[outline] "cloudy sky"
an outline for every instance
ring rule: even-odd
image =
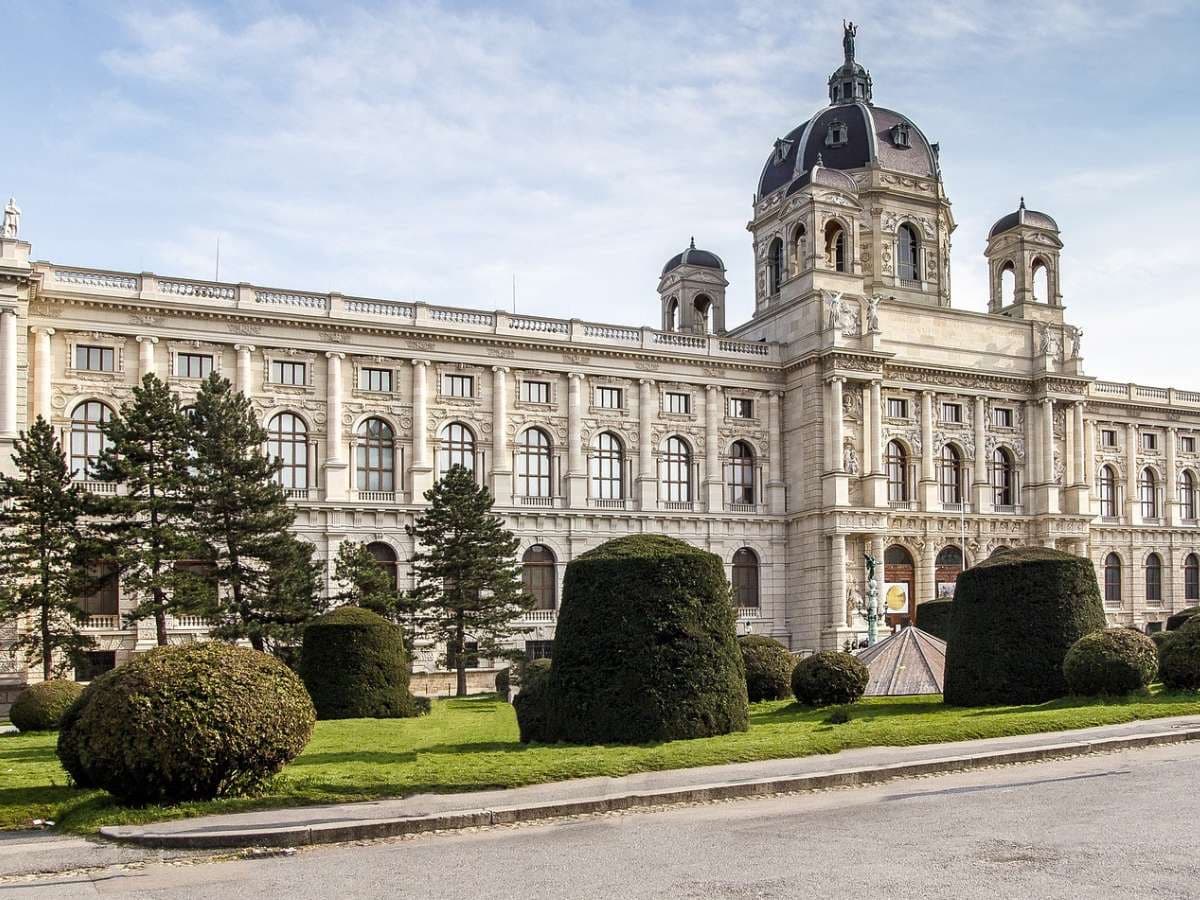
[[[954,238],[954,306],[982,311],[987,303],[982,249],[989,224],[1016,206],[1019,196],[1058,219],[1066,245],[1062,283],[1070,321],[1084,327],[1087,369],[1103,378],[1200,388],[1196,215],[1200,194],[1195,148],[1200,144],[1200,6],[1192,0],[986,2],[980,0],[628,3],[599,0],[516,4],[351,2],[154,3],[11,0],[5,4],[4,97],[6,136],[0,155],[0,193],[16,195],[37,259],[212,278],[219,235],[222,280],[487,308],[508,308],[515,272],[520,311],[634,324],[656,321],[658,269],[691,237],[723,256],[730,270],[729,321],[747,318],[752,307],[751,249],[746,227],[756,178],[773,142],[824,104],[826,76],[840,63],[842,16],[859,22],[858,57],[873,73],[876,101],[910,115],[941,146],[944,173],[959,225]]]

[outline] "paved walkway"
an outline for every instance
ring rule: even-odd
[[[918,774],[912,765],[946,763],[940,771],[998,763],[985,759],[963,761],[964,757],[1001,753],[1013,754],[1007,761],[1022,761],[1020,751],[1030,751],[1029,759],[1057,755],[1088,752],[1080,743],[1168,736],[1158,740],[1200,739],[1200,716],[1185,716],[1034,735],[900,747],[876,747],[848,750],[834,754],[663,771],[616,777],[586,778],[518,788],[451,794],[421,794],[396,799],[207,816],[140,826],[116,826],[104,829],[105,836],[144,843],[180,846],[228,846],[346,840],[377,835],[382,823],[436,816],[461,816],[460,820],[440,822],[437,827],[458,827],[592,811],[601,807],[595,801],[637,794],[666,794],[661,803],[692,799],[681,792],[798,777],[872,771],[894,766],[894,775]],[[866,783],[849,778],[837,784]],[[559,804],[578,804],[579,809],[562,808]],[[734,796],[729,790],[714,796]]]

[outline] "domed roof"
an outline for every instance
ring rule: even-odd
[[[1040,211],[1030,210],[1026,208],[1023,196],[1017,210],[1002,217],[993,225],[988,234],[989,239],[995,236],[1020,225],[1026,225],[1058,232],[1059,228],[1052,217]]]
[[[719,256],[709,251],[696,248],[694,238],[692,238],[689,248],[672,257],[664,266],[661,274],[664,275],[671,271],[684,265],[716,269],[725,272],[725,266]]]

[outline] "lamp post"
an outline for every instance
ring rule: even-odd
[[[865,552],[864,556],[867,578],[865,608],[865,616],[867,623],[867,640],[868,646],[873,646],[877,639],[877,626],[880,615],[878,589],[875,573],[878,562],[871,554]]]

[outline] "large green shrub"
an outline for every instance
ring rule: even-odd
[[[800,660],[795,666],[791,679],[791,689],[798,703],[816,707],[853,703],[863,696],[869,680],[868,668],[853,654],[841,651],[827,650],[815,653]]]
[[[1103,606],[1092,563],[1086,559],[1046,548],[1018,548],[990,557],[959,574],[952,608],[945,667],[944,698],[947,704],[964,706],[1038,703],[1067,694],[1067,688],[1062,666],[1068,650],[1081,636],[1105,629]]]
[[[21,692],[12,705],[9,713],[11,724],[22,732],[55,730],[59,728],[62,717],[83,692],[83,685],[62,679],[53,679],[31,685]]]
[[[548,683],[552,666],[551,660],[543,658],[531,661],[524,666],[519,681],[519,691],[513,701],[518,723],[521,742],[526,743],[533,741],[546,741],[551,739],[549,720],[550,712],[548,690]]]
[[[1165,631],[1173,631],[1177,630],[1185,623],[1194,616],[1200,615],[1200,606],[1191,606],[1173,614],[1167,618],[1165,626]]]
[[[252,791],[304,749],[315,722],[314,709],[301,681],[284,663],[267,654],[218,642],[156,648],[92,682],[68,712],[59,739],[60,759],[78,784],[104,788],[120,802],[131,805],[206,800]]]
[[[916,624],[918,628],[942,640],[947,640],[953,604],[953,600],[929,600],[916,605]]]
[[[1174,689],[1195,690],[1200,689],[1200,618],[1192,618],[1170,634],[1169,638],[1161,644],[1159,651],[1159,676],[1166,687]]]
[[[763,635],[748,634],[739,638],[738,642],[746,672],[747,691],[750,702],[784,699],[791,695],[791,675],[796,661],[782,643]]]
[[[633,743],[710,736],[748,728],[748,711],[744,667],[735,636],[735,615],[723,565],[718,557],[674,538],[656,535],[636,535],[614,539],[576,558],[567,567],[555,639],[553,664],[547,688],[551,696],[550,724],[553,739],[577,743]]]
[[[1063,669],[1068,688],[1072,694],[1088,696],[1125,694],[1146,687],[1154,678],[1158,669],[1158,651],[1154,640],[1140,632],[1129,628],[1113,628],[1084,635],[1069,650],[1064,660]]]
[[[410,667],[401,629],[373,611],[354,606],[343,606],[316,619],[304,629],[300,672],[320,719],[412,717],[420,713],[409,690]]]

